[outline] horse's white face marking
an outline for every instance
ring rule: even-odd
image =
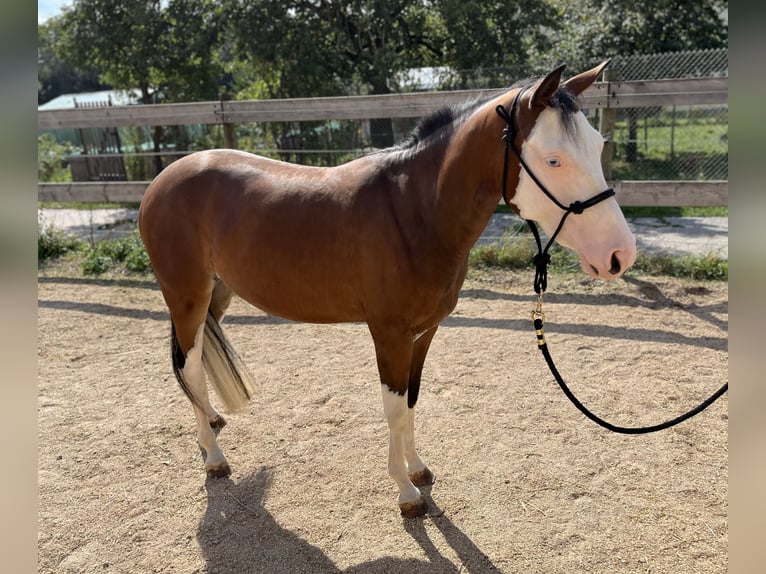
[[[522,156],[534,174],[564,206],[578,200],[585,201],[607,188],[600,161],[603,138],[588,122],[583,113],[573,114],[574,129],[571,135],[565,132],[558,110],[547,108],[540,114],[534,127],[522,146]],[[588,208],[581,214],[570,214],[557,238],[558,243],[575,250],[579,254],[583,270],[592,276],[607,279],[617,278],[636,261],[635,239],[627,224],[617,203],[613,197]],[[514,199],[522,217],[538,222],[549,237],[554,232],[564,212],[549,199],[522,168]],[[615,271],[615,259],[619,264],[619,270]]]

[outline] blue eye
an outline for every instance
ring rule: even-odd
[[[561,163],[559,159],[557,158],[549,158],[545,161],[549,167],[560,167]]]

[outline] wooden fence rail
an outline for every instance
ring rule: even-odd
[[[462,102],[478,96],[500,94],[506,89],[492,89],[360,96],[241,101],[225,100],[194,103],[122,106],[38,111],[38,129],[45,129],[202,124],[231,124],[254,122],[328,120],[421,117],[442,106]],[[728,100],[728,78],[707,78],[617,82],[596,82],[581,95],[582,107],[612,109],[675,105],[726,104]],[[719,206],[728,204],[728,181],[625,181],[612,183],[621,205],[632,206]],[[139,201],[149,182],[73,182],[62,184],[38,183],[38,197],[39,201]]]

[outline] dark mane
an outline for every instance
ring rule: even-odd
[[[434,139],[439,135],[451,135],[456,123],[467,116],[491,98],[489,97],[481,97],[456,105],[449,105],[438,109],[422,119],[412,131],[409,138],[398,144],[393,149],[402,150],[414,148],[419,144]]]
[[[458,122],[466,117],[495,96],[483,96],[455,105],[448,105],[438,109],[420,120],[408,138],[390,148],[378,151],[382,152],[410,150],[422,143],[426,143],[430,140],[436,140],[437,136],[448,137],[453,133],[454,128]],[[574,137],[576,130],[574,115],[581,110],[575,93],[565,87],[560,87],[550,100],[549,105],[560,110],[563,128],[568,135]],[[527,78],[514,83],[509,89],[520,87],[530,88],[538,79],[535,78]]]

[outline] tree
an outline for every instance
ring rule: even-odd
[[[528,65],[530,46],[543,52],[550,44],[548,30],[557,24],[545,0],[293,0],[226,0],[228,12],[232,13],[234,48],[238,58],[251,59],[254,69],[260,70],[259,80],[273,83],[268,90],[271,96],[287,97],[348,94],[353,86],[359,93],[386,94],[397,89],[397,78],[410,69],[431,66],[449,66],[458,70],[513,65],[524,66]],[[371,136],[374,147],[384,147],[393,144],[393,131],[390,119],[371,120]]]
[[[639,3],[628,0],[554,0],[567,24],[562,30],[556,44],[574,68],[584,68],[608,57],[663,53],[687,50],[725,48],[728,44],[728,25],[722,16],[728,12],[728,0],[645,0]],[[628,110],[623,110],[628,120],[628,142],[626,146],[626,158],[630,163],[638,159],[637,138],[638,124],[636,115]]]
[[[481,75],[489,73],[493,78],[510,76],[515,79],[530,73],[533,69],[551,66],[550,57],[534,58],[534,54],[549,54],[554,46],[552,39],[553,34],[562,24],[555,11],[547,0],[437,0],[435,4],[443,22],[445,39],[444,57],[442,63],[453,68],[456,77],[455,87],[463,88],[474,87]]]
[[[595,60],[621,55],[652,54],[685,50],[724,48],[728,46],[728,25],[721,15],[728,12],[728,0],[647,0],[637,3],[631,0],[554,0],[565,25],[555,39],[557,47],[567,59],[579,68],[590,64]]]
[[[62,37],[58,47],[60,56],[81,70],[95,70],[100,80],[118,89],[140,89],[143,104],[215,99],[219,92],[219,80],[224,74],[216,54],[220,24],[219,4],[209,0],[74,0],[72,7],[63,14],[61,25]],[[158,125],[153,133],[156,169],[162,170],[160,153],[163,130]]]
[[[361,93],[384,94],[392,92],[392,82],[399,71],[430,64],[441,54],[437,45],[433,45],[425,2],[413,2],[409,0],[228,0],[227,9],[232,15],[235,54],[238,58],[250,60],[268,85],[267,90],[271,97],[291,97],[350,94],[354,87]],[[373,146],[384,147],[393,144],[393,131],[389,119],[371,121]]]
[[[61,17],[55,17],[38,26],[38,106],[63,94],[104,89],[110,87],[99,81],[97,73],[91,69],[77,71],[67,59],[62,59],[57,53],[56,48],[60,41],[61,35]]]

